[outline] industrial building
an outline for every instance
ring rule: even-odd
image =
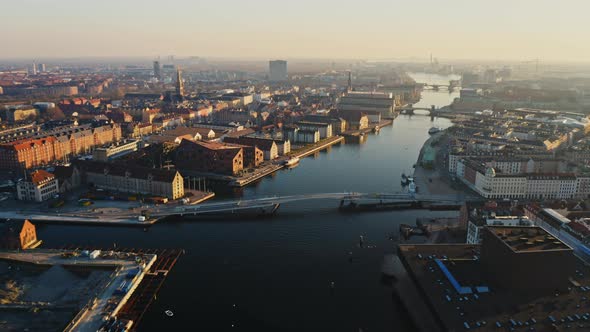
[[[381,117],[392,117],[395,107],[395,100],[392,93],[374,92],[363,92],[351,91],[341,98],[338,106],[338,110],[343,111],[349,111],[364,112],[373,111],[381,113]]]
[[[586,291],[590,291],[590,268],[577,258],[570,247],[540,227],[486,226],[483,231],[483,240],[480,245],[460,244],[432,245],[398,245],[398,255],[405,271],[400,274],[395,289],[420,331],[512,331],[520,329],[534,331],[558,331],[565,329],[576,331],[588,331],[590,315],[587,311]]]

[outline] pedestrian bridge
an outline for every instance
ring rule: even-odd
[[[322,193],[280,196],[274,196],[248,199],[246,200],[231,200],[193,205],[187,205],[164,210],[162,209],[154,216],[162,216],[174,214],[192,214],[221,212],[232,211],[238,209],[263,207],[267,207],[274,204],[281,204],[304,201],[337,200],[337,201],[348,200],[358,200],[380,202],[378,201],[393,202],[418,202],[448,204],[457,204],[462,203],[466,198],[462,195],[430,195],[406,193],[368,193],[346,192],[338,193]]]

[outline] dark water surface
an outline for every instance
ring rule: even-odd
[[[129,247],[162,248],[183,248],[187,251],[178,262],[140,325],[140,331],[358,331],[411,331],[412,327],[388,286],[381,282],[381,265],[384,254],[393,252],[395,244],[388,236],[396,233],[400,223],[412,223],[420,216],[455,215],[451,212],[405,211],[344,215],[336,211],[338,201],[293,202],[282,206],[274,219],[255,221],[207,222],[166,222],[153,226],[146,233],[143,229],[71,226],[41,226],[38,232],[46,247],[74,244]],[[360,192],[391,192],[400,190],[400,173],[410,171],[431,126],[448,127],[451,121],[436,118],[433,124],[427,115],[399,116],[392,127],[384,127],[378,135],[371,135],[366,144],[337,146],[303,160],[297,168],[281,171],[240,192],[244,198],[312,193],[355,191]],[[444,92],[424,92],[420,105],[446,106],[455,95]],[[358,245],[360,235],[364,236],[367,247],[360,249]],[[165,316],[164,310],[173,310],[174,317]],[[353,260],[349,262],[349,252],[353,253]],[[335,289],[329,289],[332,281]]]

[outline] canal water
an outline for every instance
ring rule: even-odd
[[[266,220],[213,222],[166,222],[154,225],[146,233],[142,229],[75,226],[40,226],[37,233],[47,247],[68,244],[155,248],[182,248],[186,249],[139,326],[142,331],[360,331],[412,331],[412,325],[387,284],[381,280],[381,265],[384,254],[394,252],[399,223],[412,223],[419,217],[456,215],[452,212],[405,211],[358,214],[341,214],[336,211],[338,202],[327,200],[292,203],[282,206],[275,218]],[[345,192],[401,192],[400,174],[410,172],[431,126],[446,127],[452,125],[448,119],[435,119],[432,123],[429,116],[421,115],[408,116],[402,115],[395,120],[393,126],[383,128],[379,134],[371,135],[365,144],[345,144],[303,159],[297,168],[281,171],[233,195],[245,198],[312,193]],[[425,91],[420,105],[446,106],[456,97],[456,93]],[[365,240],[365,248],[358,248],[361,234]],[[174,314],[171,318],[165,312],[170,309]]]

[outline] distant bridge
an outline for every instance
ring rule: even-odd
[[[399,111],[400,111],[401,114],[415,114],[416,109],[417,110],[424,111],[428,112],[428,115],[432,116],[437,114],[437,110],[435,106],[436,105],[431,105],[431,107],[430,108],[424,107],[415,107],[411,104],[410,104],[399,107],[395,109]]]

